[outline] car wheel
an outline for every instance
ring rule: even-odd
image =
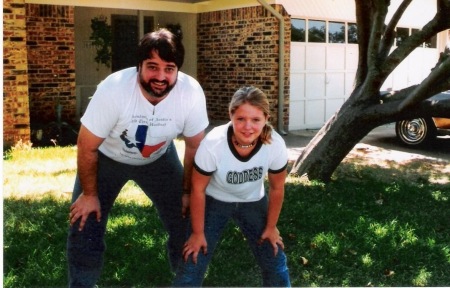
[[[436,138],[437,130],[434,123],[432,119],[424,118],[418,118],[410,120],[404,120],[396,122],[395,130],[397,138],[403,143],[409,145],[421,145],[431,141]]]

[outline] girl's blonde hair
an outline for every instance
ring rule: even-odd
[[[229,105],[229,112],[232,116],[238,108],[242,105],[246,103],[251,105],[261,110],[267,119],[270,115],[270,107],[269,102],[266,95],[259,89],[255,87],[251,86],[247,86],[241,88],[235,92],[233,96]],[[265,125],[259,138],[263,144],[271,144],[271,136],[273,128],[269,122],[267,121]]]

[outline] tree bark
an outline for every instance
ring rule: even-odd
[[[361,113],[365,110],[361,107],[348,105],[347,108],[341,110],[327,121],[305,148],[295,162],[290,172],[291,175],[300,176],[306,176],[310,179],[316,179],[324,182],[328,182],[336,168],[357,143],[374,128],[380,125],[381,119],[376,117],[366,118],[362,121]]]

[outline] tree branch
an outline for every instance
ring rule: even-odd
[[[382,32],[383,31],[384,23],[388,10],[389,0],[383,0],[385,1],[378,0],[380,1],[374,1],[375,8],[374,9],[375,13],[373,18],[374,22],[371,31],[368,46],[368,52],[367,56],[369,61],[367,61],[369,69],[378,69],[380,65],[380,60],[378,57],[378,53],[380,45]]]
[[[442,15],[442,17],[441,17],[444,22],[450,22],[449,11],[450,13],[450,1],[448,0],[437,0],[437,13]]]
[[[372,19],[371,9],[372,1],[362,0],[355,0],[356,13],[357,27],[358,47],[359,51],[358,56],[358,67],[355,79],[355,87],[359,87],[364,81],[366,77],[368,69],[367,58],[369,38],[368,35],[370,35]]]
[[[384,33],[383,40],[381,43],[379,51],[379,58],[382,59],[386,59],[386,58],[389,54],[391,47],[393,46],[396,35],[395,29],[400,19],[409,5],[412,1],[413,0],[403,0],[403,1],[399,7],[394,14],[391,20],[386,27]]]
[[[409,37],[389,55],[384,64],[381,70],[381,76],[385,78],[414,50],[420,45],[428,39],[434,36],[438,33],[442,31],[450,28],[450,5],[448,0],[438,0],[438,11],[434,18],[427,23],[422,29],[416,32]]]
[[[441,63],[430,73],[428,77],[423,80],[421,84],[416,87],[410,95],[399,104],[399,110],[401,111],[409,108],[417,103],[430,97],[429,92],[429,88],[435,85],[437,85],[441,82],[448,82],[450,73],[450,57],[446,57],[448,58]]]
[[[363,110],[360,119],[361,121],[378,120],[380,125],[406,119],[410,119],[422,117],[437,117],[450,118],[450,99],[440,100],[425,100],[412,107],[409,109],[399,112],[398,107],[402,100],[400,99],[394,99],[396,100],[387,101],[381,104],[371,106]]]

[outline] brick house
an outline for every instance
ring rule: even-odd
[[[48,5],[46,1],[4,0],[4,126],[3,137],[5,145],[11,145],[20,140],[30,140],[33,127],[38,124],[54,121],[56,116],[56,104],[62,105],[62,120],[71,124],[76,125],[96,85],[113,70],[93,62],[93,48],[89,40],[90,19],[85,19],[86,15],[90,17],[105,16],[119,35],[133,34],[122,29],[129,27],[126,16],[130,19],[150,19],[151,27],[163,26],[168,23],[180,23],[183,30],[187,55],[183,70],[197,78],[204,88],[211,120],[223,120],[227,118],[226,106],[233,92],[244,84],[254,84],[264,89],[276,106],[278,94],[278,34],[279,21],[265,8],[254,1],[240,1],[251,3],[248,7],[223,9],[224,5],[215,5],[217,11],[197,12],[203,1],[163,1],[136,1],[140,9],[131,9],[132,4],[120,8],[120,1],[108,1],[108,7],[101,8],[77,6],[77,1],[59,1],[63,5]],[[283,86],[285,100],[288,99],[288,90],[289,60],[287,56],[284,62],[285,82]],[[289,17],[281,5],[274,5],[275,11],[283,15],[285,22],[289,25]],[[289,33],[286,33],[284,50],[289,51]],[[216,1],[228,5],[227,1]],[[138,31],[132,31],[137,35]]]
[[[182,70],[198,79],[206,94],[208,113],[211,121],[223,121],[228,119],[227,105],[231,96],[238,87],[250,84],[260,87],[270,98],[273,111],[272,123],[280,130],[288,129],[318,128],[325,122],[329,114],[343,103],[349,94],[351,81],[355,71],[356,44],[349,40],[349,32],[344,33],[344,42],[333,43],[327,33],[321,42],[311,43],[311,38],[293,39],[290,30],[303,24],[306,36],[313,24],[323,25],[324,31],[330,32],[333,24],[349,31],[355,21],[354,0],[342,0],[329,2],[309,0],[296,1],[288,0],[269,1],[257,0],[165,0],[104,1],[58,0],[4,0],[3,15],[4,71],[3,108],[4,120],[3,141],[8,146],[20,140],[30,140],[34,131],[42,125],[56,119],[56,105],[62,107],[61,119],[76,127],[99,81],[110,73],[127,66],[134,66],[133,47],[142,34],[155,28],[179,23],[183,32],[183,42],[186,48],[186,58]],[[105,19],[111,28],[114,39],[112,46],[112,61],[110,67],[95,62],[96,51],[90,38],[91,32],[90,24],[93,18]],[[445,39],[438,39],[433,50],[426,50],[427,59],[436,59]],[[411,15],[416,24],[404,23],[409,30],[420,28],[417,15]],[[343,63],[333,59],[347,59]]]

